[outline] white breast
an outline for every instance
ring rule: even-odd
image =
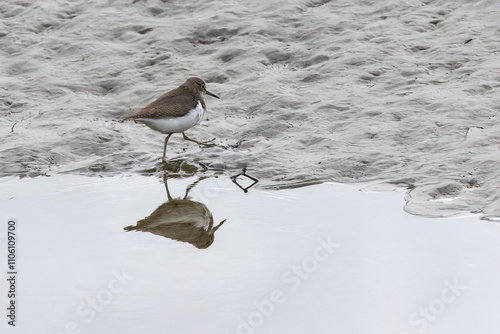
[[[174,133],[178,133],[183,132],[192,127],[198,124],[202,119],[203,115],[205,111],[202,106],[200,100],[196,107],[192,109],[185,115],[181,117],[174,117],[153,119],[149,118],[137,118],[137,120],[143,123],[152,129],[160,132],[165,134]]]

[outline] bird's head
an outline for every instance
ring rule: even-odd
[[[197,91],[214,97],[219,99],[219,96],[206,90],[206,84],[201,78],[193,77],[187,80],[184,85],[186,85],[193,89]]]

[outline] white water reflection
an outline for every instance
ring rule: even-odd
[[[2,333],[62,333],[66,332],[97,333],[333,333],[444,333],[499,332],[500,325],[493,315],[498,310],[500,270],[500,230],[498,225],[473,216],[451,219],[427,219],[410,215],[402,210],[403,192],[373,193],[360,192],[357,185],[325,184],[296,189],[274,191],[251,188],[246,195],[226,177],[204,179],[189,191],[188,200],[203,204],[213,216],[214,226],[226,219],[209,248],[198,249],[188,242],[181,242],[151,233],[130,233],[123,228],[133,226],[168,200],[162,180],[154,177],[132,176],[99,179],[65,175],[46,178],[26,179],[4,179],[0,181],[0,218],[3,223],[9,216],[18,220],[20,273],[19,298],[19,327],[11,331],[4,321],[0,323]],[[196,178],[168,180],[171,197],[182,197]],[[0,291],[6,291],[6,284],[1,280]]]

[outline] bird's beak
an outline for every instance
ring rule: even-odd
[[[217,229],[227,220],[225,219],[222,221],[215,227],[211,230],[211,233],[214,234]]]
[[[214,97],[218,99],[220,99],[219,96],[215,95],[215,94],[208,91],[206,91],[206,94]]]

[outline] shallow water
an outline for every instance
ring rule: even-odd
[[[0,174],[5,176],[61,173],[110,175],[154,169],[162,152],[163,137],[144,127],[113,121],[142,108],[157,97],[195,75],[206,79],[209,89],[220,95],[221,100],[207,98],[208,120],[187,132],[191,137],[201,140],[217,137],[217,146],[203,150],[173,135],[168,158],[183,159],[203,169],[225,171],[229,175],[245,166],[255,170],[259,179],[279,187],[310,184],[327,181],[354,182],[378,179],[408,189],[406,211],[425,216],[448,216],[463,212],[477,212],[489,217],[500,216],[499,122],[500,4],[497,0],[377,1],[190,1],[186,2],[144,1],[38,1],[4,1],[0,3],[0,96]]]
[[[5,245],[5,223],[9,217],[17,219],[19,276],[18,327],[13,330],[1,321],[0,328],[11,333],[105,333],[330,333],[334,332],[353,333],[495,333],[500,330],[496,315],[498,308],[500,271],[493,265],[500,262],[500,227],[495,223],[481,220],[475,215],[444,219],[431,219],[414,216],[401,210],[404,194],[400,191],[372,192],[376,185],[328,183],[296,189],[272,190],[251,187],[246,194],[225,176],[202,179],[190,189],[187,205],[204,204],[203,219],[190,217],[190,221],[208,227],[211,213],[214,226],[225,220],[216,232],[213,242],[205,248],[157,234],[125,230],[164,206],[168,198],[162,179],[155,176],[118,176],[110,178],[96,178],[68,175],[57,175],[50,177],[24,178],[3,178],[0,182],[0,244]],[[199,179],[178,177],[166,180],[172,200],[184,198],[187,189]],[[172,226],[171,221],[157,219],[154,224],[165,227]],[[3,301],[6,283],[0,280]],[[5,248],[1,246],[1,259],[5,258]]]

